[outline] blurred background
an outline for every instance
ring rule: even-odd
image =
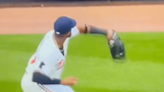
[[[66,6],[72,5],[70,6],[75,5],[107,5],[115,3],[120,4],[121,1],[121,4],[129,4],[129,3],[133,4],[150,3],[148,4],[153,3],[151,4],[158,3],[163,3],[164,0],[0,0],[0,6],[7,6],[11,5],[9,6],[14,5],[12,6],[16,5],[20,5],[20,3],[22,4],[26,4],[27,7],[28,4],[33,4],[34,7],[35,6],[39,4],[42,4],[50,6],[51,5],[55,6],[68,5]],[[29,5],[31,6],[33,6],[31,5]]]

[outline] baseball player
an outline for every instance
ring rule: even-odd
[[[69,40],[73,37],[77,35],[82,33],[85,34],[89,33],[92,34],[101,34],[107,37],[111,53],[113,59],[121,59],[125,58],[125,50],[123,41],[120,38],[118,34],[114,31],[110,31],[103,29],[98,28],[90,25],[85,25],[81,26],[77,25],[76,21],[73,19],[66,16],[60,16],[54,23],[54,30],[52,30],[45,34],[45,35],[38,47],[35,53],[36,54],[33,54],[29,60],[26,70],[21,82],[21,85],[23,92],[74,92],[72,88],[69,86],[74,86],[77,82],[77,78],[75,77],[69,77],[61,80],[61,76],[63,72],[66,61],[67,51]]]

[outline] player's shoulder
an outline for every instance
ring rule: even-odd
[[[54,34],[54,30],[52,30],[48,31],[45,35],[45,36],[49,36],[53,34]]]
[[[44,36],[42,40],[39,45],[37,50],[42,53],[44,52],[44,53],[48,52],[46,53],[51,53],[51,51],[56,50],[57,46],[55,42],[54,41],[53,37],[54,31],[52,30],[48,32],[44,35]]]
[[[49,42],[53,42],[52,39],[53,41],[53,36],[54,32],[55,31],[51,30],[46,33],[45,34],[43,38],[43,40],[47,40]]]

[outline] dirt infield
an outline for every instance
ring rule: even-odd
[[[114,29],[120,32],[155,32],[160,32],[164,31],[164,5],[133,5],[131,6],[102,6],[82,7],[49,7],[21,8],[0,8],[0,34],[35,34],[48,32],[49,30],[53,29],[53,26],[54,20],[60,16],[65,15],[75,18],[79,23],[85,23],[90,24],[104,28],[109,29]]]

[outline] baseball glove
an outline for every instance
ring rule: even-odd
[[[118,60],[122,59],[125,59],[126,54],[125,49],[124,43],[115,31],[114,30],[113,36],[113,40],[110,40],[109,43],[110,51],[113,58],[114,59],[118,59],[116,60],[120,59]]]

